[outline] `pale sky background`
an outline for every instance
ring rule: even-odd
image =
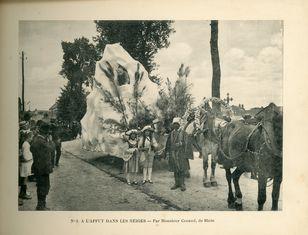
[[[225,98],[227,91],[234,99],[233,104],[243,103],[246,108],[261,106],[266,106],[270,101],[282,106],[283,60],[283,26],[282,21],[219,21],[219,49],[221,68],[221,97]],[[24,50],[27,58],[25,62],[25,100],[30,101],[31,109],[48,109],[53,105],[60,93],[60,89],[67,82],[58,74],[61,68],[63,52],[61,46],[61,41],[72,41],[76,38],[84,36],[92,41],[92,37],[96,35],[95,25],[93,21],[21,21],[19,29],[20,51]],[[211,96],[211,86],[212,72],[210,52],[210,21],[176,21],[173,25],[177,32],[170,36],[170,48],[160,50],[154,59],[159,66],[156,72],[163,78],[169,77],[173,82],[176,78],[179,65],[183,63],[192,69],[188,79],[192,84],[191,90],[197,105],[202,98]],[[19,62],[19,72],[22,66]],[[19,79],[21,81],[21,71]]]

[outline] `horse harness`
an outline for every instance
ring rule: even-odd
[[[271,148],[271,143],[268,132],[261,121],[260,121],[253,129],[249,134],[247,137],[245,147],[243,151],[232,157],[225,153],[222,148],[222,140],[223,132],[220,133],[218,148],[220,152],[221,154],[222,152],[223,157],[229,160],[234,160],[242,156],[243,153],[248,152],[252,154],[258,158],[255,160],[259,161],[260,157],[261,154],[265,147],[266,147],[271,151],[271,155],[273,156],[280,157],[282,156],[275,154],[272,147]],[[249,146],[251,139],[252,135],[260,128],[262,128],[264,135],[263,133],[264,138],[264,142],[262,143],[258,149],[258,151],[253,151],[253,150],[249,148]],[[228,126],[227,124],[226,128]],[[237,132],[239,130],[238,128]]]

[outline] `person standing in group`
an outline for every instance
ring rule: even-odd
[[[29,129],[26,131],[22,131],[21,135],[23,135],[23,136],[20,141],[22,141],[21,146],[20,166],[19,170],[20,178],[20,191],[19,198],[28,200],[32,198],[30,194],[27,191],[27,180],[29,175],[30,177],[31,173],[31,169],[33,161],[32,152],[31,154],[30,148],[30,144],[32,136],[32,134]]]
[[[19,143],[18,166],[18,186],[20,187],[20,191],[21,191],[24,183],[23,181],[23,177],[20,176],[20,170],[22,159],[22,145],[24,141],[25,137],[25,135],[24,134],[27,129],[27,122],[25,121],[21,121],[21,116],[19,116],[20,121],[19,124],[19,133],[18,131],[19,137],[18,135]],[[18,205],[21,206],[23,205],[23,202],[22,197],[21,199],[19,195],[18,200]]]
[[[61,150],[62,146],[61,139],[59,135],[59,134],[56,133],[54,137],[55,148],[56,152],[56,157],[55,166],[59,166],[59,162],[61,155]]]
[[[167,139],[165,151],[166,151],[166,156],[168,159],[169,166],[169,170],[174,173],[175,184],[171,188],[171,190],[178,189],[176,188],[181,188],[181,191],[185,191],[186,187],[184,181],[185,172],[189,169],[188,163],[184,150],[185,140],[184,131],[180,130],[180,126],[181,120],[179,117],[177,117],[173,119],[172,126],[172,130]]]
[[[125,152],[124,157],[124,171],[126,175],[126,180],[128,185],[132,184],[131,183],[131,177],[132,175],[133,184],[137,185],[138,181],[137,180],[137,175],[139,167],[139,161],[138,144],[137,133],[139,132],[135,129],[130,129],[132,130],[127,131],[124,136],[124,141],[128,143],[128,150]]]
[[[141,155],[140,158],[141,163],[142,161],[143,171],[143,179],[142,184],[145,184],[146,182],[153,183],[152,178],[152,171],[155,152],[157,151],[158,145],[156,140],[153,134],[154,129],[150,127],[152,126],[145,126],[142,130],[142,136],[139,141],[138,147]]]
[[[52,132],[51,138],[54,144],[55,154],[54,163],[53,161],[54,166],[59,166],[59,162],[61,154],[61,149],[62,145],[61,141],[59,128],[58,124],[54,121],[51,125],[51,134]]]
[[[185,176],[186,178],[190,178],[190,171],[189,173],[190,168],[189,159],[193,160],[194,159],[193,152],[193,146],[199,153],[199,158],[202,158],[202,151],[201,147],[197,143],[195,135],[196,125],[194,121],[195,119],[195,115],[193,110],[191,110],[188,112],[188,116],[186,119],[186,124],[184,125],[183,130],[185,134],[184,153],[185,154],[188,168],[186,172],[185,171]]]
[[[56,159],[56,147],[55,143],[53,139],[52,131],[50,129],[47,137],[47,139],[49,146],[50,150],[51,160],[52,168],[54,168]]]
[[[49,125],[43,121],[39,127],[39,131],[38,135],[34,138],[30,149],[32,153],[33,157],[33,171],[36,178],[37,186],[37,201],[38,199],[36,210],[50,210],[46,206],[46,198],[49,192],[50,186],[50,181],[49,176],[52,172],[52,148],[49,140],[48,142],[49,129]]]

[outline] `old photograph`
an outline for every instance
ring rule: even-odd
[[[15,200],[19,211],[257,211],[283,211],[283,50],[284,22],[280,20],[96,20],[40,20],[34,21],[20,20],[19,24],[18,105],[19,118],[18,145],[18,193]]]

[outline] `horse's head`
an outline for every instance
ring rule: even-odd
[[[263,132],[265,137],[266,143],[270,149],[274,152],[275,155],[280,155],[282,154],[283,134],[283,116],[282,112],[279,107],[277,107],[274,103],[270,103],[270,104],[255,115],[257,119],[259,119],[262,124],[263,128]]]
[[[198,115],[196,115],[196,120],[199,125],[198,127],[199,131],[198,134],[202,134],[203,137],[208,139],[214,137],[215,137],[214,129],[215,127],[215,116],[210,110],[206,110],[203,108],[199,110],[198,111]]]

